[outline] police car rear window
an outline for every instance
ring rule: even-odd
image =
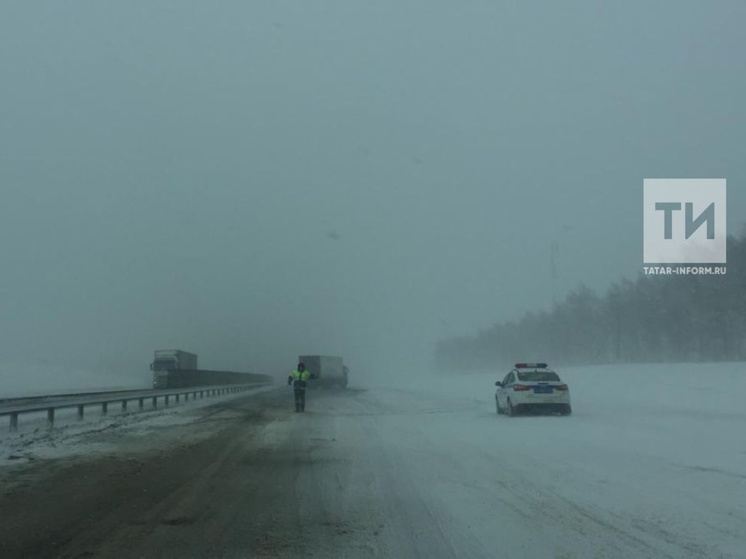
[[[517,372],[518,380],[523,381],[530,382],[551,381],[555,381],[559,382],[560,380],[557,374],[551,371],[534,371],[530,372],[526,371],[526,372]]]

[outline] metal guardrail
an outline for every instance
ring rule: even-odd
[[[87,392],[57,393],[39,395],[4,397],[0,397],[0,406],[21,405],[38,401],[45,401],[88,397],[105,396],[116,394],[135,393],[141,392],[143,393],[152,392],[153,389],[146,389],[131,388],[127,389],[103,390]]]
[[[145,400],[151,400],[150,410],[158,409],[158,400],[162,399],[165,406],[169,406],[171,397],[175,397],[175,403],[179,403],[183,395],[185,403],[191,394],[193,400],[225,394],[241,392],[272,383],[262,382],[252,384],[208,387],[196,387],[171,391],[161,391],[145,396],[113,397],[82,401],[52,402],[24,406],[20,409],[0,411],[0,416],[10,416],[9,431],[14,432],[18,430],[19,415],[24,414],[47,412],[47,428],[54,428],[55,410],[77,408],[77,421],[83,421],[85,414],[85,408],[89,406],[101,406],[101,416],[108,415],[108,405],[121,403],[121,411],[125,413],[128,409],[128,402],[137,401],[137,411],[145,411]]]

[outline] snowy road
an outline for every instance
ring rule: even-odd
[[[586,384],[574,394],[574,416],[504,418],[493,413],[491,376],[475,375],[430,384],[425,391],[407,387],[310,393],[307,414],[290,413],[291,395],[282,390],[228,399],[218,405],[191,410],[181,422],[109,429],[82,435],[69,446],[96,443],[104,450],[75,457],[30,461],[1,468],[3,524],[0,528],[0,556],[8,557],[306,557],[643,558],[693,558],[742,557],[746,544],[746,448],[743,435],[746,419],[726,393],[715,399],[717,409],[679,399],[653,406],[644,399],[629,404],[618,392],[614,375],[587,377],[580,372],[566,375],[572,386]],[[671,390],[703,392],[695,373],[690,373]],[[591,397],[611,393],[606,404]]]

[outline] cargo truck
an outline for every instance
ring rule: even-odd
[[[150,366],[153,373],[153,389],[167,389],[236,384],[264,383],[271,382],[271,378],[265,375],[243,372],[204,370],[198,369],[198,355],[179,350],[156,350],[154,360]]]
[[[346,388],[348,383],[348,371],[343,362],[343,358],[332,356],[310,355],[300,355],[298,361],[305,364],[306,368],[311,374],[313,380],[309,384],[310,387],[318,386],[321,387],[339,387]]]
[[[154,359],[150,367],[153,372],[153,388],[171,388],[169,381],[169,376],[173,377],[176,372],[186,370],[198,370],[198,355],[179,350],[155,350]]]

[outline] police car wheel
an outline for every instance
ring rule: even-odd
[[[508,399],[507,402],[507,415],[511,417],[515,417],[517,414],[517,410],[514,408],[510,399]]]

